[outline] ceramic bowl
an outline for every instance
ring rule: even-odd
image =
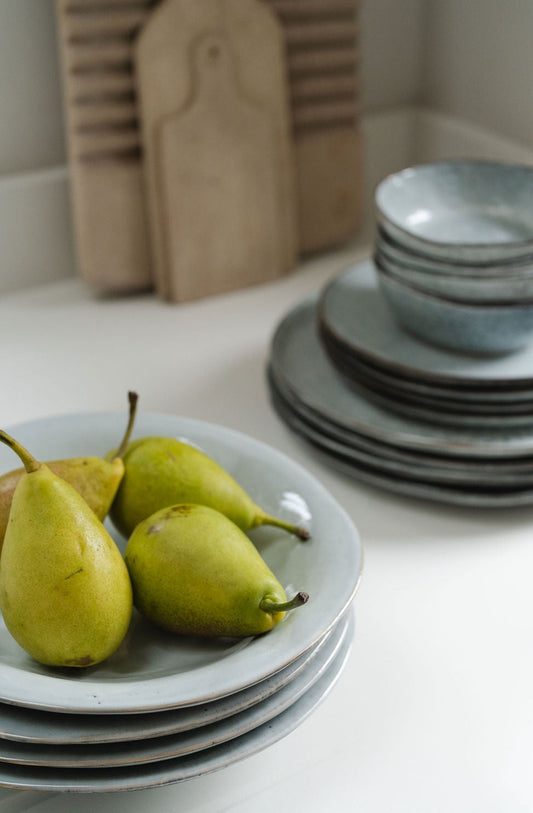
[[[404,281],[393,277],[378,267],[378,279],[383,294],[396,320],[401,327],[425,341],[439,346],[458,351],[477,354],[502,354],[517,350],[529,343],[533,337],[533,300],[503,304],[478,304],[459,302],[422,291]]]
[[[486,263],[498,262],[533,254],[533,167],[489,161],[461,160],[424,164],[407,168],[384,179],[378,186],[375,193],[377,219],[400,244],[421,254],[451,261]]]
[[[448,274],[439,274],[414,268],[409,264],[394,262],[378,245],[374,259],[377,266],[395,278],[408,283],[427,293],[442,296],[462,302],[475,303],[510,303],[533,299],[533,274],[522,277],[507,276],[487,278]]]
[[[450,261],[442,258],[430,257],[422,255],[412,249],[402,245],[394,240],[382,225],[377,231],[375,245],[383,255],[394,262],[408,266],[415,270],[442,276],[450,275],[489,279],[504,277],[507,279],[512,278],[527,278],[533,276],[533,255],[529,255],[504,261],[479,263],[454,261]]]

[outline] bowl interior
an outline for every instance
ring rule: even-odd
[[[377,186],[375,198],[378,213],[395,227],[420,240],[451,247],[470,246],[505,246],[509,244],[533,245],[533,167],[485,161],[448,161],[408,168],[385,179]]]

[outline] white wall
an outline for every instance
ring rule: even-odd
[[[419,103],[423,92],[422,72],[425,53],[423,47],[426,23],[426,0],[359,0],[360,41],[362,98],[363,108],[366,112]]]
[[[429,106],[488,128],[528,145],[533,145],[533,0],[427,0],[426,28],[424,40],[422,101]]]
[[[13,173],[53,166],[64,162],[64,140],[54,8],[54,0],[0,0],[0,176]]]
[[[533,0],[360,0],[360,72],[362,111],[372,115],[420,104],[504,134],[533,147]],[[68,171],[66,167],[62,99],[54,0],[0,0],[0,293],[75,274],[76,265],[70,218]],[[374,145],[367,145],[368,160],[373,163],[377,155]],[[408,141],[410,136],[400,128],[398,139]],[[404,121],[412,130],[413,118]]]

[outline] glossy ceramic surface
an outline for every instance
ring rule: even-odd
[[[32,708],[81,713],[132,713],[176,708],[215,700],[253,685],[278,672],[314,646],[332,628],[352,602],[360,579],[362,553],[359,537],[349,517],[328,492],[313,476],[281,453],[249,437],[218,426],[175,416],[142,414],[137,417],[135,438],[153,434],[182,438],[202,448],[230,472],[266,510],[309,527],[312,538],[304,543],[274,528],[258,528],[251,535],[268,564],[291,594],[305,588],[311,599],[302,611],[291,613],[270,635],[238,641],[202,641],[163,634],[137,616],[122,646],[107,662],[72,677],[38,665],[18,647],[2,624],[0,628],[0,698],[5,702]],[[58,416],[8,428],[11,433],[41,460],[106,452],[115,445],[122,432],[123,415],[113,413]],[[4,446],[0,451],[0,472],[13,468],[13,454]],[[111,529],[121,549],[126,542]]]
[[[377,187],[375,197],[378,219],[398,242],[430,256],[481,262],[498,261],[533,253],[533,168],[499,162],[462,160],[420,165],[408,168],[386,178]]]
[[[400,277],[390,275],[377,264],[379,284],[396,320],[405,330],[434,345],[471,354],[497,354],[508,353],[520,349],[533,340],[533,302],[527,301],[501,304],[487,303],[466,303],[452,300],[420,290]]]
[[[320,295],[319,318],[327,327],[329,333],[365,362],[387,372],[424,386],[436,387],[467,396],[519,399],[524,393],[526,399],[531,399],[533,391],[533,344],[528,345],[516,353],[498,356],[469,355],[450,351],[430,344],[415,337],[397,325],[379,289],[376,268],[371,260],[351,267],[331,280]]]
[[[347,634],[338,653],[324,674],[297,700],[288,708],[266,722],[249,731],[228,741],[196,753],[131,766],[76,769],[18,765],[6,763],[0,763],[0,786],[30,790],[73,792],[113,792],[149,788],[173,784],[219,770],[259,752],[285,737],[308,717],[328,695],[341,675],[350,653],[352,644],[352,636]]]

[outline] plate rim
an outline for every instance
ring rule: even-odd
[[[49,793],[67,792],[76,793],[115,792],[147,789],[175,784],[215,772],[242,761],[263,751],[285,737],[301,725],[328,697],[344,671],[353,649],[353,640],[348,636],[345,645],[320,679],[291,706],[268,722],[232,740],[197,753],[146,764],[145,766],[130,766],[120,769],[84,769],[81,773],[71,769],[57,769],[61,779],[54,778],[53,769],[41,768],[33,769],[29,766],[0,765],[0,788],[13,788],[21,790],[43,791]],[[5,766],[11,769],[6,773]]]
[[[142,436],[144,426],[157,425],[178,435],[200,436],[207,445],[210,439],[232,449],[246,449],[246,459],[259,454],[264,466],[267,460],[272,466],[287,469],[303,491],[307,490],[320,500],[322,508],[333,511],[345,530],[339,543],[356,571],[345,583],[344,589],[332,596],[331,613],[311,630],[301,621],[305,634],[298,643],[293,634],[278,661],[273,660],[271,643],[281,639],[282,624],[271,632],[278,636],[262,649],[263,656],[251,655],[249,646],[217,661],[216,688],[200,692],[197,687],[185,692],[179,681],[187,683],[187,679],[174,674],[140,680],[90,681],[78,683],[73,679],[24,670],[26,689],[15,680],[22,670],[8,663],[2,663],[0,670],[0,701],[48,711],[105,714],[132,714],[198,704],[231,694],[254,684],[274,674],[305,653],[332,629],[353,601],[361,580],[363,552],[360,534],[348,513],[325,486],[301,464],[267,443],[244,433],[221,425],[172,413],[146,412],[137,416],[135,435]],[[123,413],[112,411],[93,411],[58,414],[10,425],[5,429],[14,434],[64,422],[75,424],[91,421],[104,425],[123,421]],[[238,667],[243,661],[245,650],[260,663],[246,678]],[[213,664],[201,668],[204,682]],[[232,669],[224,669],[225,662],[232,660]],[[305,610],[312,609],[312,598]],[[343,567],[342,578],[349,576]],[[293,626],[301,623],[290,619]],[[309,542],[293,542],[308,546]]]
[[[392,360],[381,352],[350,343],[335,327],[331,320],[326,317],[327,298],[335,288],[350,276],[367,271],[372,273],[372,291],[379,292],[376,268],[372,260],[369,258],[365,261],[351,264],[342,271],[336,274],[324,285],[317,298],[317,317],[329,333],[350,352],[354,352],[370,364],[392,374],[400,375],[408,380],[413,379],[422,383],[432,383],[461,389],[467,382],[469,391],[480,392],[501,388],[508,391],[514,389],[526,389],[533,390],[533,375],[529,377],[517,377],[513,379],[491,378],[476,379],[476,385],[472,386],[471,372],[462,376],[457,374],[437,372],[433,369],[426,369],[410,366],[401,361]],[[392,314],[390,314],[390,325],[412,342],[438,354],[458,355],[442,348],[434,347],[406,333],[396,326]],[[479,359],[487,361],[483,356]]]

